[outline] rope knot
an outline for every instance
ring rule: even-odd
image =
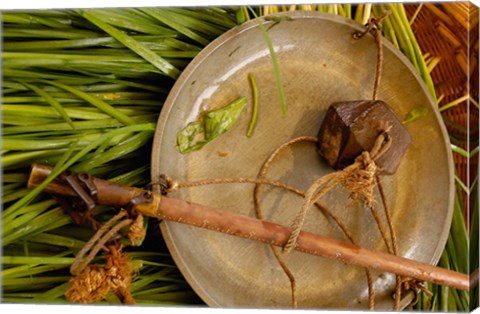
[[[359,196],[363,196],[365,202],[367,206],[372,206],[374,201],[373,193],[376,182],[375,180],[375,176],[377,169],[377,167],[369,152],[365,151],[355,159],[355,164],[359,166],[351,169],[354,171],[349,171],[345,172],[345,175],[341,181],[342,185],[351,193],[351,197],[355,200],[359,198]]]
[[[129,226],[128,233],[128,237],[130,241],[133,246],[140,246],[146,236],[146,231],[144,227],[144,219],[143,215],[139,214],[135,219],[131,225]]]
[[[160,186],[160,190],[162,195],[166,195],[178,189],[178,182],[174,181],[171,177],[161,174],[159,177],[159,181],[154,184],[158,184]]]
[[[366,34],[370,32],[374,35],[376,36],[376,35],[381,28],[381,24],[385,18],[389,16],[392,12],[389,10],[385,10],[382,15],[381,15],[377,17],[370,17],[367,23],[368,24],[365,24],[366,28],[364,31],[360,32],[356,32],[352,35],[354,39],[359,39],[366,35]]]
[[[125,304],[136,304],[130,292],[130,287],[132,280],[132,272],[133,268],[132,263],[127,253],[122,252],[123,246],[110,245],[107,249],[105,266],[101,268],[96,265],[88,265],[108,241],[112,240],[117,233],[124,227],[129,227],[129,238],[134,243],[141,242],[144,237],[143,222],[143,216],[138,215],[135,220],[129,219],[120,220],[128,215],[127,210],[121,210],[118,214],[113,217],[102,226],[82,249],[77,254],[70,270],[71,274],[75,276],[69,282],[70,287],[65,295],[69,301],[83,303],[87,303],[96,302],[104,299],[109,291],[113,291],[121,300]],[[84,260],[84,256],[91,248],[91,251]]]
[[[311,206],[324,194],[336,185],[341,184],[350,192],[353,199],[357,199],[359,196],[363,196],[365,203],[368,207],[373,208],[374,200],[374,189],[376,185],[376,181],[375,176],[378,168],[375,161],[388,151],[392,144],[392,140],[388,133],[391,127],[387,126],[384,130],[380,130],[378,135],[370,152],[364,151],[356,158],[353,164],[342,170],[323,176],[312,184],[306,193],[304,202],[300,211],[295,218],[292,224],[292,232],[283,250],[286,253],[290,252],[296,245],[297,240],[304,222],[307,210]]]
[[[84,268],[73,278],[69,282],[69,289],[65,295],[68,300],[72,302],[76,302],[86,304],[100,301],[106,297],[107,293],[111,290],[120,297],[124,304],[133,304],[135,303],[129,289],[132,279],[132,266],[131,261],[127,254],[122,252],[122,247],[116,248],[110,245],[109,252],[106,256],[106,264],[102,269],[97,265],[90,265]]]
[[[370,152],[364,151],[356,158],[354,163],[351,168],[346,168],[340,180],[342,184],[351,194],[352,198],[356,200],[359,196],[363,196],[366,205],[369,207],[373,206],[374,202],[374,189],[376,184],[375,175],[377,172],[378,168],[375,161],[387,152],[391,145],[392,140],[388,133],[391,127],[387,126],[384,130],[379,133]]]
[[[109,286],[106,280],[105,270],[94,264],[83,269],[81,273],[69,281],[70,289],[65,293],[66,298],[72,302],[86,304],[99,301],[103,299],[109,290]]]

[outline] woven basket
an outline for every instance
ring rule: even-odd
[[[478,34],[478,7],[468,2],[454,2],[437,4],[433,3],[413,4],[406,4],[405,8],[410,19],[416,15],[412,27],[423,53],[429,54],[428,58],[440,57],[440,60],[431,73],[436,89],[437,97],[443,97],[439,103],[439,108],[468,94],[478,103],[479,89]],[[471,149],[478,147],[479,113],[478,108],[469,101],[465,100],[456,106],[447,110],[442,113],[453,144],[466,149],[469,140]],[[453,155],[458,177],[469,187],[478,173],[478,158],[467,158],[457,154]],[[465,218],[468,219],[467,207],[468,197],[464,195]],[[453,127],[453,123],[460,125],[464,130]],[[466,133],[469,128],[470,134]]]

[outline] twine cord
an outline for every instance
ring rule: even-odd
[[[295,246],[306,216],[308,209],[333,187],[339,184],[343,185],[352,195],[354,199],[361,195],[364,199],[367,205],[373,203],[373,190],[375,181],[373,179],[377,169],[374,161],[383,155],[391,147],[391,139],[386,132],[382,132],[378,136],[370,153],[365,151],[359,156],[358,156],[353,164],[341,170],[322,177],[313,183],[307,191],[304,202],[300,211],[295,218],[291,226],[292,232],[284,248],[284,253],[289,253]]]
[[[318,138],[316,137],[301,136],[303,137],[298,137],[286,142],[275,149],[267,159],[260,170],[257,177],[265,177],[269,169],[271,164],[286,148],[298,143],[309,143],[318,144]],[[322,212],[328,216],[334,221],[351,243],[356,244],[348,229],[332,211],[326,207],[321,205],[317,201],[313,204]],[[286,265],[281,256],[273,246],[271,246],[272,251],[273,251],[278,262],[284,270],[291,283],[292,299],[292,304],[295,309],[297,304],[296,293],[296,286],[295,279]],[[368,290],[369,309],[373,310],[375,305],[374,300],[375,300],[374,296],[373,281],[371,274],[368,268],[365,268]],[[260,219],[263,219],[263,214],[260,208],[259,200],[260,184],[256,184],[254,190],[254,201],[255,211]],[[302,191],[295,191],[299,195],[305,198],[305,193]]]
[[[317,203],[321,196],[338,184],[342,184],[357,197],[362,194],[366,199],[372,199],[373,188],[366,191],[363,190],[374,182],[372,178],[377,168],[374,162],[377,158],[381,157],[390,147],[391,143],[391,139],[386,132],[382,132],[377,138],[373,147],[370,153],[365,152],[357,158],[356,162],[342,171],[335,172],[322,177],[312,184],[306,193],[283,182],[268,179],[264,178],[273,160],[287,147],[293,144],[304,141],[309,142],[317,142],[317,138],[307,137],[296,138],[282,145],[275,150],[266,161],[261,169],[257,178],[219,178],[195,181],[178,182],[167,176],[165,176],[166,187],[157,182],[151,184],[160,184],[165,193],[170,193],[179,189],[196,187],[208,185],[236,183],[253,183],[257,185],[254,194],[257,218],[263,219],[263,214],[259,208],[258,195],[260,185],[268,185],[285,189],[306,198],[300,212],[297,216],[292,225],[292,233],[283,251],[288,251],[290,244],[290,250],[293,248],[300,233],[307,210],[314,204],[323,210],[327,208],[318,204]],[[294,276],[276,250],[272,247],[274,255],[290,281],[292,293],[292,305],[296,308],[297,302],[295,293],[296,291],[296,284]],[[333,213],[328,208],[325,212],[336,222],[350,241],[354,243],[353,239],[347,229]],[[369,308],[373,309],[374,305],[374,299],[372,278],[370,273],[367,269],[367,280],[369,287]],[[356,177],[356,173],[367,169],[367,173]],[[355,185],[360,176],[361,188],[357,188]],[[318,193],[317,190],[321,185],[325,185]],[[355,179],[347,178],[352,175]],[[384,231],[382,235],[386,241]]]
[[[120,229],[129,225],[132,223],[132,220],[126,219],[116,225],[109,230],[98,242],[86,258],[85,260],[81,261],[76,257],[74,263],[76,266],[76,268],[71,267],[71,274],[75,275],[82,271],[93,259],[104,246]]]
[[[391,11],[387,10],[382,15],[377,18],[373,17],[369,20],[367,27],[364,32],[354,34],[354,39],[359,39],[368,33],[370,33],[374,36],[377,47],[377,60],[376,64],[375,77],[372,99],[376,101],[378,93],[378,88],[380,83],[383,63],[383,53],[382,36],[380,30],[381,23],[387,16],[391,14]],[[384,230],[379,222],[377,215],[372,205],[370,208],[384,239],[389,252],[393,252],[393,254],[397,255],[396,234],[395,234],[391,220],[391,214],[388,208],[381,183],[377,175],[376,179],[379,189],[389,229],[392,242],[391,246],[387,243]],[[400,310],[401,292],[403,278],[396,274],[396,284],[394,302],[394,310]]]
[[[122,252],[122,246],[115,247],[113,245],[108,248],[109,252],[106,255],[106,264],[102,269],[97,265],[90,265],[85,267],[77,273],[77,275],[69,281],[69,288],[65,295],[68,301],[86,304],[100,301],[105,298],[109,291],[113,291],[121,300],[123,304],[136,304],[130,291],[130,286],[132,279],[132,264],[127,254]]]
[[[127,215],[126,211],[122,210],[103,225],[76,255],[75,259],[70,268],[70,272],[72,275],[76,275],[84,269],[86,265],[88,265],[94,257],[89,255],[84,261],[83,258],[85,255],[91,248],[100,239],[105,236],[105,234],[110,228],[113,225],[119,220]]]
[[[99,301],[103,299],[110,290],[117,294],[124,304],[136,304],[130,292],[132,266],[127,254],[121,252],[122,246],[117,247],[111,246],[108,248],[109,252],[106,256],[106,264],[102,269],[96,265],[89,265],[98,253],[108,242],[112,240],[121,229],[128,226],[128,237],[132,245],[138,245],[145,238],[145,230],[143,227],[143,215],[138,215],[135,220],[128,218],[120,220],[128,215],[127,211],[122,209],[119,213],[114,216],[109,220],[96,232],[82,249],[78,253],[70,268],[70,273],[75,276],[69,281],[69,289],[66,294],[67,299],[73,302],[88,303]],[[88,251],[91,252],[85,257]]]
[[[378,18],[373,17],[370,19],[364,32],[354,34],[354,39],[359,39],[368,33],[370,33],[374,36],[377,47],[377,60],[376,64],[375,77],[372,99],[376,101],[378,94],[378,88],[380,83],[383,63],[383,53],[382,36],[380,30],[380,23],[392,12],[386,11]],[[372,204],[369,204],[369,207],[380,231],[389,252],[397,255],[396,235],[391,220],[391,214],[388,208],[382,186],[377,175],[376,178],[376,182],[379,188],[380,193],[390,234],[391,242],[391,246],[386,239],[386,235],[380,222],[377,214]],[[396,284],[394,302],[394,310],[400,310],[401,292],[402,282],[403,280],[401,276],[396,275]]]
[[[357,32],[353,34],[353,39],[359,39],[363,37],[368,33],[372,33],[375,39],[377,47],[377,58],[375,74],[375,78],[372,99],[375,100],[377,99],[378,89],[380,83],[383,61],[383,54],[382,37],[380,29],[381,23],[387,16],[391,14],[391,11],[387,10],[379,17],[372,17],[367,24],[366,29],[362,32]]]

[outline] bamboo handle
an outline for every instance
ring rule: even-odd
[[[93,177],[91,178],[98,191],[97,196],[97,203],[103,205],[122,207],[127,205],[131,199],[138,195],[145,193],[147,191],[137,188],[119,185],[111,182]],[[39,164],[32,164],[29,178],[27,184],[28,188],[32,189],[41,184],[47,177],[51,173],[52,169],[50,166]],[[63,180],[59,176],[45,187],[44,192],[61,195],[75,197],[77,196],[76,192]]]
[[[139,212],[147,216],[158,218],[191,225],[248,239],[262,242],[282,247],[286,244],[291,232],[291,228],[255,218],[244,216],[173,198],[161,196],[157,193],[152,193],[152,202],[148,204],[140,204],[133,208]],[[333,259],[342,262],[392,273],[422,281],[427,281],[463,290],[469,290],[469,279],[468,275],[398,256],[377,251],[370,250],[345,242],[302,231],[299,236],[295,249],[302,252]],[[147,191],[136,188],[122,186],[96,178],[92,178],[98,190],[97,200],[99,204],[115,206],[124,206],[129,203],[130,199]],[[51,171],[51,167],[35,164],[32,169],[28,184],[28,188],[33,188],[42,182]],[[74,196],[75,192],[56,179],[44,190],[51,193]]]

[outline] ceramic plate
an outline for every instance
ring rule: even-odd
[[[276,147],[297,136],[316,136],[328,106],[333,102],[366,99],[372,96],[377,50],[371,34],[357,41],[351,37],[354,32],[363,30],[363,26],[339,16],[312,12],[291,12],[279,15],[281,22],[263,20],[277,55],[286,96],[287,112],[282,114],[268,48],[256,21],[250,21],[227,32],[201,51],[180,76],[167,99],[158,122],[152,157],[152,180],[156,181],[160,174],[166,174],[179,181],[235,177],[255,177],[264,161]],[[412,142],[396,174],[382,178],[398,236],[399,253],[405,257],[434,264],[438,261],[448,235],[453,206],[453,164],[445,129],[434,103],[421,79],[409,62],[394,46],[384,40],[384,67],[378,98],[389,104],[400,119],[417,106],[429,107],[427,116],[405,125],[412,137]],[[215,307],[256,308],[288,308],[291,304],[289,281],[266,245],[194,227],[166,221],[161,223],[161,229],[176,263],[192,287],[207,304]],[[364,269],[323,258],[296,252],[283,256],[296,278],[299,307],[323,309],[367,309],[368,293]],[[183,155],[175,149],[177,133],[205,111],[221,107],[242,96],[247,96],[247,108],[232,129],[198,151]],[[313,144],[304,142],[285,151],[272,166],[267,176],[306,190],[314,180],[332,171],[319,157]],[[369,210],[350,198],[342,188],[335,188],[321,199],[321,203],[330,208],[347,226],[360,246],[385,251],[385,247]],[[170,196],[253,217],[252,185],[231,184],[200,187],[177,191]],[[267,220],[289,226],[300,207],[303,199],[284,191],[264,186],[261,196],[261,205]],[[347,241],[338,226],[319,210],[312,208],[308,213],[303,230]],[[391,310],[394,275],[373,271],[377,309]],[[247,76],[251,71],[257,79],[259,98],[258,122],[252,137],[245,137],[250,118],[252,93]],[[378,211],[384,222],[385,218],[379,201]]]

